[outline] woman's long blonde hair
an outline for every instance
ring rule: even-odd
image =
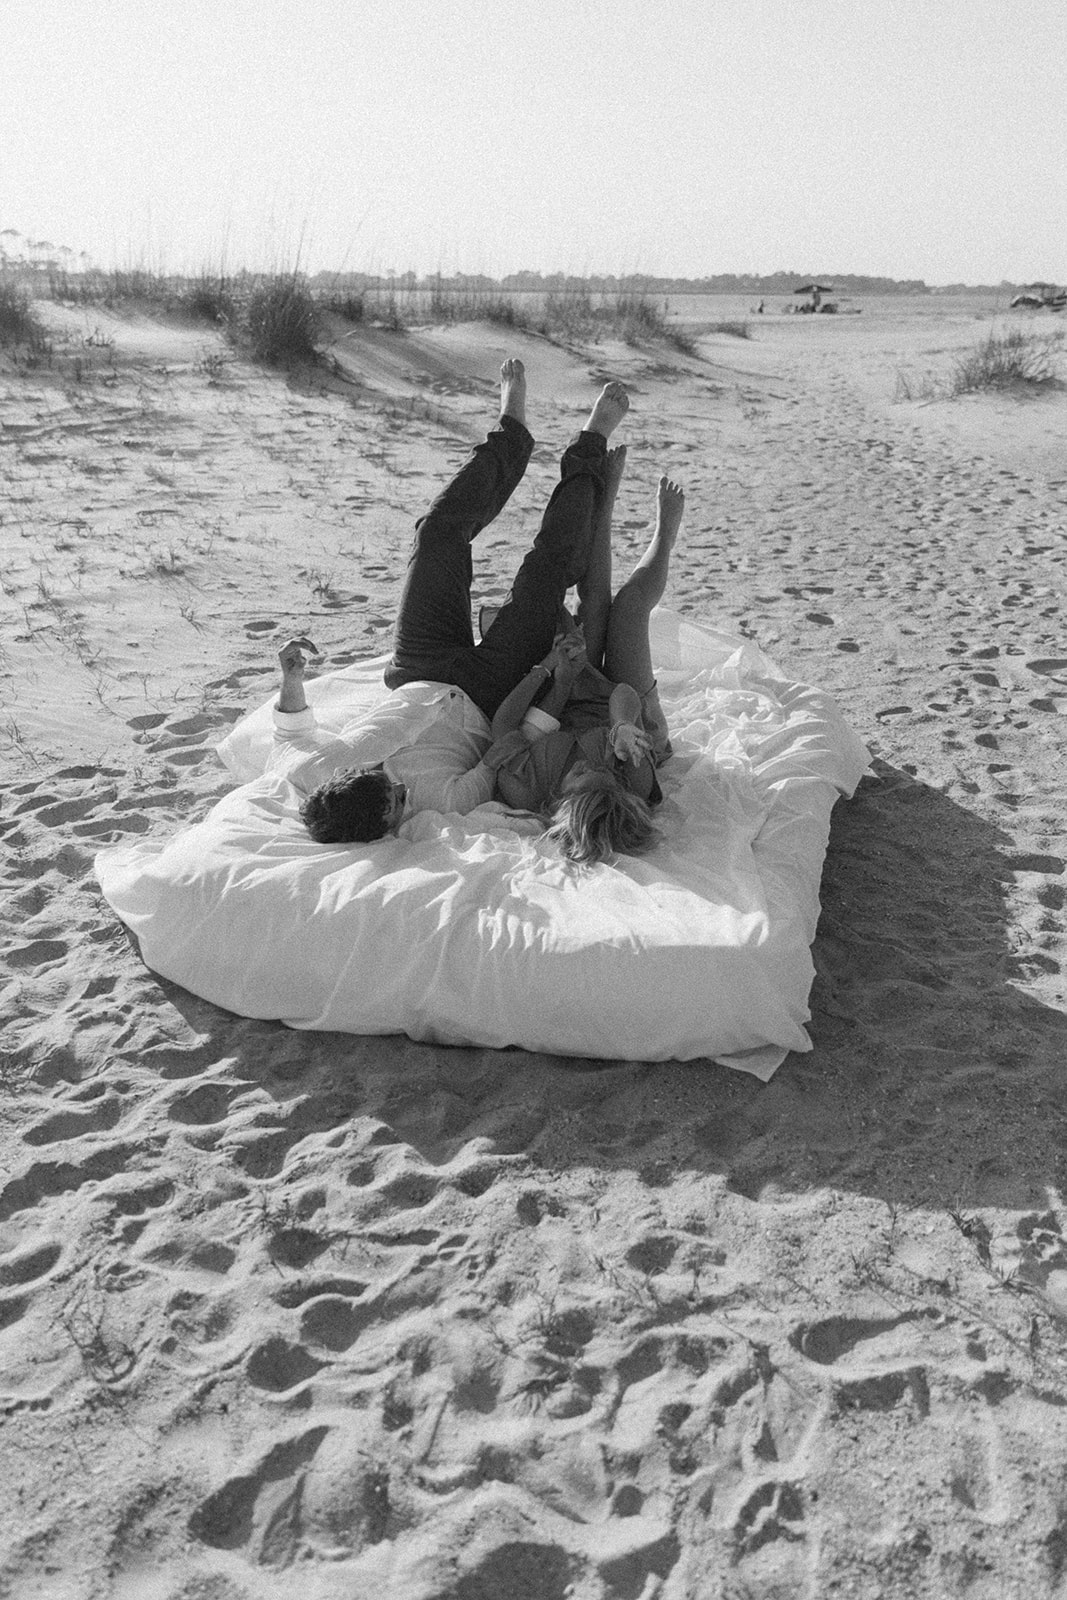
[[[615,854],[639,854],[655,843],[658,837],[649,807],[641,798],[624,787],[613,773],[602,771],[588,771],[571,780],[555,808],[545,836],[556,842],[567,859],[577,864],[588,865],[609,860]]]

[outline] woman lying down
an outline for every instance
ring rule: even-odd
[[[491,721],[493,741],[481,764],[495,775],[495,797],[512,808],[549,813],[548,833],[568,859],[580,863],[604,862],[616,853],[637,854],[656,840],[651,810],[663,798],[655,771],[672,754],[668,732],[656,689],[649,643],[649,617],[664,593],[672,548],[681,522],[685,497],[676,483],[660,479],[653,539],[639,563],[612,600],[610,529],[611,506],[625,463],[625,446],[608,452],[605,499],[595,525],[592,559],[583,592],[580,627],[566,610],[553,649],[505,698]]]

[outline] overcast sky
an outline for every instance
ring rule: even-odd
[[[343,270],[506,273],[520,268],[697,277],[722,272],[859,272],[938,283],[1067,278],[1067,0],[531,0],[41,0],[0,0],[0,228],[88,253],[100,265],[146,265],[174,271],[294,266]]]

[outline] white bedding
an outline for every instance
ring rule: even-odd
[[[203,820],[169,841],[143,840],[101,852],[95,864],[105,897],[138,939],[147,966],[241,1016],[280,1019],[292,1027],[372,1034],[405,1033],[414,1039],[623,1060],[712,1059],[768,1079],[788,1052],[812,1048],[805,1029],[822,866],[834,800],[853,791],[868,762],[867,752],[827,693],[787,679],[751,642],[694,626],[662,608],[653,616],[653,653],[676,754],[660,773],[665,798],[657,819],[664,839],[652,853],[581,872],[566,866],[531,817],[491,804],[465,816],[421,813],[392,838],[369,845],[323,846],[311,842],[298,819],[299,797],[285,779],[262,775],[272,735],[269,703],[241,720],[218,750],[240,785]],[[382,697],[383,656],[325,676],[307,685],[319,722],[331,732]]]

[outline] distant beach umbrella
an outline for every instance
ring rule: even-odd
[[[793,290],[794,295],[809,294],[817,292],[821,294],[833,292],[833,286],[814,283],[799,287]]]

